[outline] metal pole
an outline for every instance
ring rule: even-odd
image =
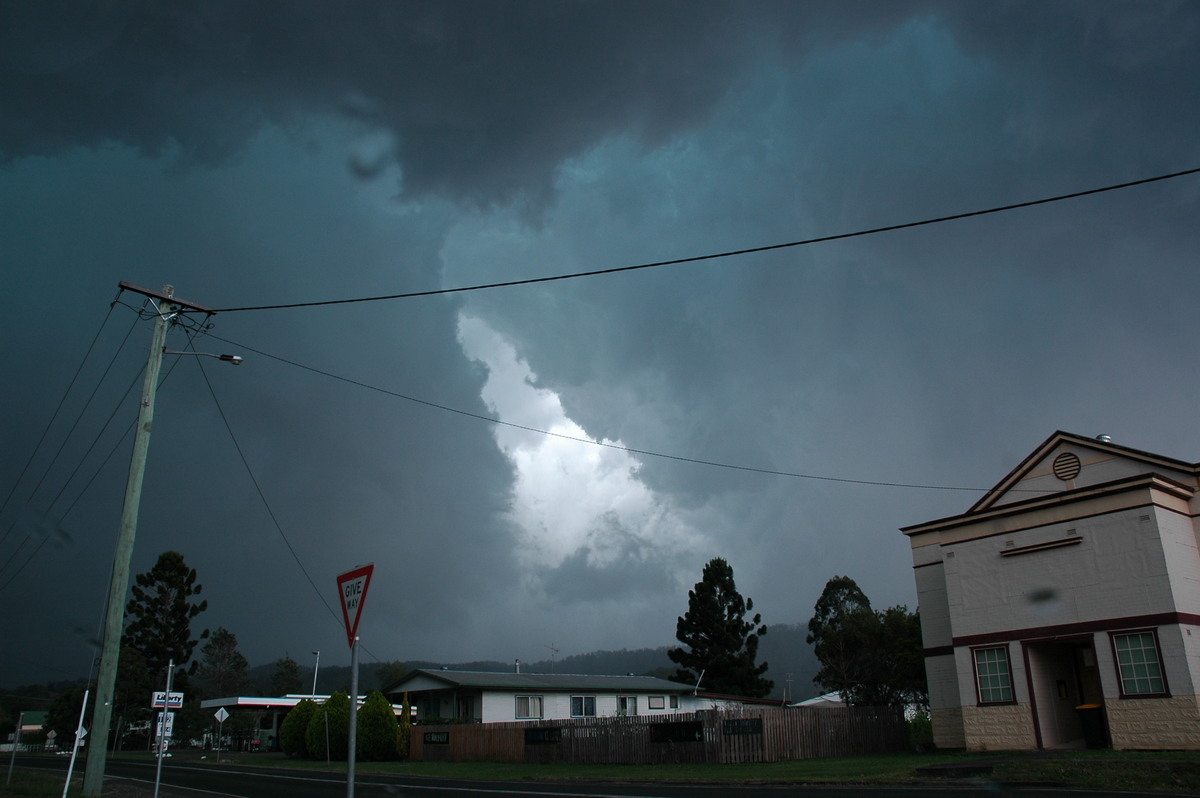
[[[23,718],[25,713],[21,711],[18,716],[16,729],[13,742],[13,747],[7,776],[6,785],[11,784],[12,775],[17,751],[20,745],[22,726],[23,728]]]
[[[356,635],[352,648],[351,681],[348,739],[347,798],[354,798],[354,788],[356,757],[356,738],[358,691],[359,651],[359,640]]]
[[[169,662],[167,670],[166,689],[158,730],[156,747],[157,759],[154,793],[154,798],[158,798],[161,778],[162,763],[167,735],[167,728],[170,709],[170,696],[172,687],[174,663],[172,658]]]
[[[120,528],[114,560],[105,619],[102,654],[92,721],[93,745],[89,747],[82,794],[90,798],[100,798],[102,791],[120,645],[124,622],[125,596],[127,591],[146,461],[154,412],[154,404],[168,326],[178,307],[163,299],[158,306],[145,375],[125,495]],[[163,295],[173,297],[173,287],[164,285]]]
[[[86,716],[86,708],[90,690],[85,690],[77,727],[70,761],[62,794],[62,798],[66,798],[70,785],[78,750],[84,736],[87,732],[84,726],[84,720]]]
[[[311,696],[315,701],[317,684],[317,677],[319,668],[320,652],[319,650],[312,653],[317,656],[314,668],[314,673],[312,691]]]

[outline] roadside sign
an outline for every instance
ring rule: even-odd
[[[338,576],[337,580],[349,646],[353,650],[362,608],[374,568],[373,563],[355,569]]]
[[[176,692],[154,691],[152,695],[151,708],[166,709],[182,709],[185,695],[181,692]]]
[[[230,716],[225,707],[220,707],[214,716],[219,723],[223,723]]]
[[[171,712],[159,712],[157,716],[156,731],[156,737],[163,737],[168,738],[173,736],[173,724],[175,713]],[[163,725],[164,719],[164,714],[166,717],[165,730]]]

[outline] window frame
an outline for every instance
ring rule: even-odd
[[[661,711],[666,709],[666,696],[660,695],[647,696],[647,711]]]
[[[515,696],[514,709],[514,717],[521,720],[544,719],[545,715],[545,703],[544,696],[539,694],[522,694]],[[526,701],[527,714],[522,714],[521,709],[521,702]],[[533,713],[531,707],[532,702],[537,702],[537,710],[536,714]]]
[[[1011,652],[1008,644],[971,647],[972,671],[976,690],[977,706],[994,706],[1013,705],[1017,703]],[[993,700],[985,699],[985,688],[981,681],[980,664],[979,656],[981,652],[991,652],[998,651],[1003,652],[1003,660],[1006,670],[1008,698],[999,700]],[[988,692],[999,688],[987,687]]]
[[[1171,696],[1157,628],[1144,628],[1108,632],[1118,686],[1120,699],[1166,698]],[[1126,677],[1122,667],[1121,650],[1118,646],[1118,638],[1124,638],[1148,634],[1153,642],[1153,646],[1148,648],[1144,646],[1139,649],[1153,651],[1162,689],[1158,691],[1138,692],[1128,692],[1126,688]],[[1148,664],[1146,663],[1129,663],[1133,664]],[[1136,676],[1131,680],[1136,681]]]
[[[639,715],[638,704],[638,696],[633,694],[617,695],[617,714],[621,716],[632,717]]]
[[[570,700],[571,718],[577,718],[596,717],[596,695],[571,695]],[[580,703],[580,712],[576,713],[576,703],[577,699]],[[587,711],[589,707],[590,702],[590,713]]]

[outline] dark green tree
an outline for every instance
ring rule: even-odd
[[[356,756],[365,761],[390,761],[396,759],[398,726],[394,710],[385,696],[380,691],[372,691],[357,713]]]
[[[807,638],[822,666],[813,681],[827,691],[838,691],[845,702],[854,705],[886,705],[927,704],[928,698],[924,667],[919,615],[900,605],[879,612],[873,610],[866,596],[850,577],[838,576],[829,580],[815,606]]]
[[[345,761],[348,757],[349,696],[346,692],[336,691],[313,713],[306,731],[306,745],[312,757],[318,759],[327,758],[338,761]]]
[[[207,698],[221,698],[239,695],[249,684],[249,662],[237,649],[237,638],[233,633],[222,627],[218,627],[201,649],[201,659],[196,674],[196,680]]]
[[[315,701],[305,698],[298,702],[296,706],[289,711],[280,726],[280,747],[285,754],[292,757],[305,757],[316,756],[308,749],[306,739],[308,727],[312,717],[318,712],[318,706]]]
[[[271,677],[270,684],[271,696],[284,696],[290,694],[297,694],[301,692],[303,686],[298,663],[287,655],[286,655],[275,663],[275,669]]]
[[[401,717],[399,721],[396,743],[396,753],[398,758],[404,760],[409,757],[412,726],[411,704],[409,694],[406,690],[403,695]]]
[[[685,647],[668,650],[668,657],[680,667],[672,678],[690,684],[701,683],[702,688],[710,692],[753,697],[765,696],[772,688],[773,682],[762,677],[769,665],[765,662],[756,664],[759,640],[768,630],[757,613],[748,621],[745,616],[754,609],[752,600],[743,598],[737,590],[732,567],[722,558],[713,558],[704,568],[702,578],[689,593],[688,611],[678,619],[676,637]]]
[[[376,676],[381,690],[389,687],[395,684],[408,673],[408,668],[404,663],[398,660],[380,663],[376,669]]]
[[[53,730],[55,734],[55,743],[58,748],[68,750],[72,748],[86,689],[81,686],[72,688],[60,694],[47,710],[46,717],[42,727],[43,737]],[[89,702],[88,710],[89,716],[92,707]]]
[[[193,652],[199,640],[209,636],[206,629],[197,637],[193,636],[191,626],[194,619],[207,608],[207,600],[193,601],[202,591],[202,586],[196,583],[196,571],[186,565],[183,555],[174,551],[162,552],[151,571],[137,575],[126,611],[127,621],[123,643],[141,653],[151,674],[151,683],[165,685],[165,672],[169,662],[174,661],[176,669],[173,691],[186,692],[188,685],[188,675],[194,672],[198,663],[191,660]]]

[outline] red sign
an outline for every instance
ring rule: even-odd
[[[355,643],[362,607],[370,582],[373,571],[373,564],[368,564],[338,576],[337,580],[349,645],[352,649]]]

